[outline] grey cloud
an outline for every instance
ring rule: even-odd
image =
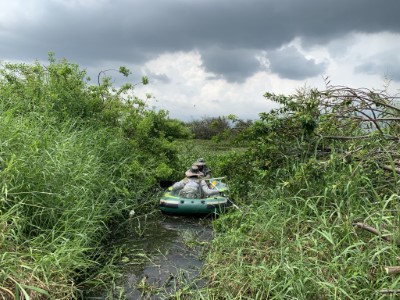
[[[170,83],[171,82],[171,78],[170,78],[165,74],[154,73],[149,71],[150,70],[146,70],[145,72],[152,82],[153,81],[160,82],[166,84]]]
[[[305,58],[295,47],[288,47],[280,50],[273,51],[267,52],[267,58],[269,62],[269,68],[273,73],[277,73],[281,78],[287,78],[296,80],[300,80],[316,76],[324,72],[327,66],[327,63],[316,63],[315,60]]]
[[[212,48],[212,49],[203,50],[201,53],[204,67],[209,71],[216,74],[223,74],[224,78],[232,82],[243,82],[246,78],[250,76],[259,70],[261,66],[259,62],[255,57],[256,53],[254,51],[248,50],[236,49],[228,50]]]
[[[369,58],[368,61],[362,63],[355,67],[355,73],[364,73],[368,74],[381,76],[382,78],[386,77],[391,80],[400,81],[400,56],[399,51],[393,50],[392,52],[386,53],[381,53],[378,57],[378,55]]]
[[[2,59],[34,59],[45,60],[49,51],[54,51],[58,57],[64,57],[85,66],[97,66],[103,62],[116,60],[138,65],[167,52],[198,50],[203,58],[205,68],[231,81],[239,81],[251,75],[259,69],[257,63],[253,58],[253,53],[263,50],[272,51],[290,42],[296,37],[302,38],[306,47],[315,44],[322,44],[351,32],[365,32],[369,33],[384,31],[399,32],[398,12],[400,11],[400,0],[387,0],[383,2],[374,0],[302,0],[253,0],[249,1],[231,0],[166,1],[156,0],[146,2],[137,0],[115,0],[113,1],[99,1],[91,6],[78,6],[66,5],[61,1],[36,1],[38,14],[25,19],[21,16],[12,26],[0,25],[1,47]],[[304,70],[296,71],[292,68],[274,65],[280,74],[293,78],[302,78]],[[298,60],[301,66],[311,67],[310,74],[316,73],[323,66]],[[217,49],[215,53],[210,52],[212,48]],[[26,1],[20,1],[22,8]]]

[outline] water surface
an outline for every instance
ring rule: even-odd
[[[168,295],[198,288],[205,284],[198,276],[202,266],[202,258],[208,247],[208,243],[212,238],[211,220],[206,218],[193,218],[156,215],[158,216],[132,218],[124,224],[124,229],[112,239],[112,245],[115,249],[120,248],[122,252],[122,259],[119,263],[123,275],[118,281],[116,290],[113,297],[117,297],[122,294],[124,299],[168,299]]]

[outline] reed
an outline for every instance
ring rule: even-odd
[[[55,299],[79,298],[85,285],[108,285],[116,275],[112,257],[105,250],[104,244],[116,223],[128,217],[129,210],[148,210],[148,196],[154,193],[158,180],[172,172],[168,165],[175,159],[175,151],[171,142],[164,137],[163,130],[153,129],[162,125],[156,122],[169,123],[166,113],[150,111],[135,98],[125,102],[120,97],[123,91],[115,94],[108,84],[92,87],[85,80],[85,73],[79,67],[64,60],[58,62],[50,55],[50,64],[45,67],[39,64],[27,65],[3,64],[0,68],[0,264],[0,294],[3,298],[30,299],[50,298]]]
[[[397,204],[398,198],[397,189],[388,194],[382,195],[382,188],[376,186],[358,163],[339,163],[333,154],[330,160],[322,162],[323,172],[315,174],[321,166],[315,166],[316,161],[310,158],[313,163],[293,162],[290,172],[275,171],[275,186],[267,187],[261,184],[266,179],[260,178],[250,183],[248,194],[237,201],[243,209],[222,216],[214,222],[215,234],[203,273],[209,280],[210,287],[201,293],[208,299],[377,299],[384,296],[378,294],[380,290],[389,288],[396,289],[400,283],[400,278],[388,277],[382,268],[387,265],[395,265],[398,251],[398,247],[395,242],[389,243],[377,236],[361,231],[354,226],[355,221],[361,221],[383,230],[383,234],[388,234],[396,237],[399,225]]]

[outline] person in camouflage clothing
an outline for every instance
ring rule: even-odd
[[[212,177],[211,173],[211,169],[207,166],[205,160],[203,158],[199,158],[193,165],[198,166],[199,170],[199,171],[203,173],[205,178],[210,178]]]
[[[193,165],[190,169],[185,172],[186,178],[180,181],[175,183],[172,187],[172,191],[176,193],[183,198],[193,199],[197,199],[219,194],[219,191],[214,189],[210,189],[204,179],[200,179],[205,175],[199,171],[199,166]]]

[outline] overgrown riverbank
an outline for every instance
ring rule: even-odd
[[[114,225],[127,217],[132,208],[137,216],[157,208],[154,199],[161,181],[171,182],[180,179],[185,169],[200,157],[204,157],[216,175],[227,175],[231,197],[240,207],[213,222],[215,237],[210,246],[202,275],[207,284],[201,289],[180,289],[171,298],[182,299],[378,299],[400,290],[400,278],[386,274],[384,267],[398,265],[400,171],[398,98],[382,92],[328,86],[326,91],[301,91],[291,96],[279,96],[267,93],[266,97],[281,104],[279,110],[260,114],[260,120],[235,134],[236,140],[229,139],[229,131],[212,141],[191,141],[192,134],[182,121],[168,119],[168,112],[150,110],[143,101],[133,96],[133,84],[114,89],[107,75],[95,86],[89,84],[84,71],[66,61],[57,61],[50,55],[49,65],[2,64],[0,71],[0,295],[6,299],[68,299],[81,297],[82,287],[88,284],[112,284],[115,273],[113,255],[104,251],[104,245]],[[128,69],[120,68],[120,74],[129,75]],[[367,225],[376,232],[365,230]]]
[[[222,171],[232,179],[231,184],[235,198],[243,210],[221,217],[215,224],[216,235],[206,265],[205,274],[209,277],[210,287],[203,294],[208,299],[378,299],[397,294],[400,287],[400,277],[386,274],[385,267],[398,265],[399,247],[399,173],[398,118],[400,110],[397,105],[398,98],[393,98],[385,93],[328,86],[327,92],[303,91],[290,97],[267,94],[266,96],[282,104],[282,109],[263,115],[247,134],[249,150],[244,153],[231,155]],[[363,229],[367,225],[377,230],[375,234]]]
[[[149,195],[153,194],[159,180],[168,179],[176,172],[176,150],[172,138],[189,136],[189,132],[177,121],[168,119],[166,112],[155,112],[147,108],[144,102],[131,95],[132,86],[126,85],[118,89],[111,87],[110,78],[105,77],[98,86],[88,85],[86,74],[75,65],[63,60],[58,62],[50,55],[50,65],[3,64],[0,71],[0,293],[3,297],[12,299],[17,297],[64,299],[78,297],[80,288],[86,282],[112,278],[112,270],[100,264],[110,260],[103,259],[102,242],[109,233],[110,223],[125,217],[132,208],[140,210]],[[129,71],[121,67],[120,72],[129,76]]]

